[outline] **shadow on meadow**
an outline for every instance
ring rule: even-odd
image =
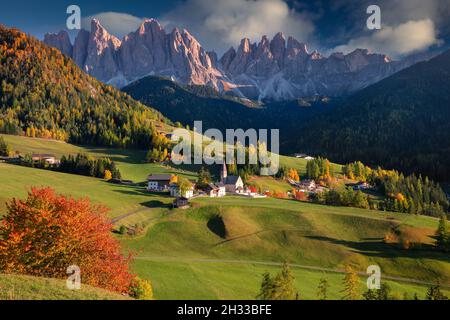
[[[433,245],[421,243],[408,249],[401,249],[397,243],[385,243],[382,238],[362,238],[361,241],[351,241],[320,236],[306,236],[307,238],[315,240],[322,241],[338,245],[341,245],[351,249],[358,253],[361,253],[367,256],[385,258],[403,258],[420,259],[424,258],[429,259],[434,259],[446,262],[450,262],[450,256],[436,250]]]
[[[107,157],[116,162],[120,162],[132,164],[137,164],[142,163],[145,157],[145,151],[141,150],[123,149],[116,149],[83,145],[82,147],[90,153],[98,154]]]

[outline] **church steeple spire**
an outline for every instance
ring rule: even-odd
[[[227,169],[225,161],[223,161],[223,165],[221,171],[221,183],[225,184],[227,177]]]

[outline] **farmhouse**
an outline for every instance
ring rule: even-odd
[[[189,207],[189,202],[187,198],[183,197],[177,197],[173,202],[173,207],[176,208],[185,209]]]
[[[295,152],[294,157],[303,159],[307,160],[311,160],[315,159],[315,158],[304,153],[296,153]]]
[[[220,183],[215,184],[211,183],[205,188],[205,191],[209,197],[222,197],[226,195],[226,190],[225,185],[224,185]]]
[[[35,162],[44,162],[50,165],[54,165],[59,164],[59,160],[56,159],[55,155],[51,154],[32,154],[32,161]]]
[[[301,192],[302,191],[314,191],[316,188],[316,184],[314,180],[303,180],[297,184]]]
[[[147,190],[150,191],[168,191],[170,185],[172,180],[175,176],[176,175],[170,174],[150,174],[147,178],[148,183]]]
[[[227,174],[227,170],[225,162],[224,161],[223,166],[221,172],[221,184],[223,184],[225,188],[226,192],[235,193],[242,193],[244,190],[244,184],[242,178],[239,176],[228,176]]]
[[[366,182],[361,181],[357,183],[352,186],[353,189],[356,190],[367,190],[372,188],[372,186]]]

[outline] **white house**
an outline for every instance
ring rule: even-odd
[[[315,158],[304,153],[296,153],[295,152],[294,157],[299,158],[301,158],[307,160],[311,160],[315,159]]]
[[[42,161],[50,165],[55,165],[60,163],[60,161],[52,154],[32,154],[32,161],[35,162],[40,162]]]
[[[221,184],[222,183],[216,184],[211,183],[206,187],[205,192],[211,197],[222,197],[226,195],[226,190],[225,185]]]

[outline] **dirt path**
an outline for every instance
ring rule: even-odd
[[[272,266],[281,266],[284,264],[280,262],[261,261],[245,260],[214,259],[198,258],[183,258],[161,257],[148,257],[143,256],[134,258],[139,260],[158,261],[188,262],[207,263],[220,263],[243,264],[263,265]],[[339,269],[305,265],[297,264],[289,264],[290,267],[302,269],[315,271],[319,271],[342,274],[346,273],[343,269]],[[401,282],[413,284],[430,286],[432,285],[436,285],[436,283],[418,280],[409,278],[385,275],[382,275],[382,279],[384,279]],[[450,289],[450,284],[440,284],[441,287],[445,288]],[[364,272],[357,272],[358,275],[363,276],[368,276],[368,274]]]

